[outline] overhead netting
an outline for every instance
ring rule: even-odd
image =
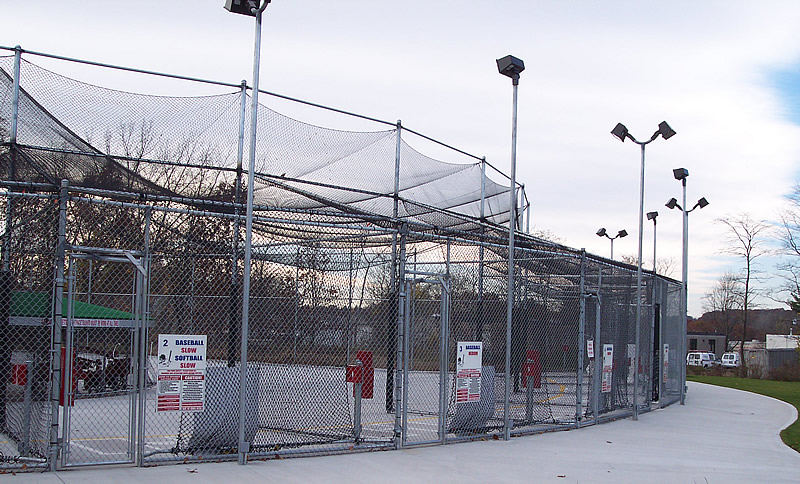
[[[67,178],[72,186],[92,187],[145,194],[187,197],[197,205],[209,200],[233,202],[240,137],[242,102],[245,106],[245,126],[250,126],[250,102],[238,91],[199,97],[164,97],[117,91],[67,78],[24,60],[21,66],[18,135],[19,157],[15,164],[14,179],[54,183]],[[367,132],[335,130],[307,124],[259,106],[254,201],[260,214],[271,210],[316,212],[314,221],[340,221],[343,214],[359,218],[399,218],[440,229],[474,230],[480,225],[482,192],[484,201],[484,220],[492,225],[509,221],[508,187],[486,179],[480,163],[447,163],[421,154],[398,137],[397,129]],[[0,137],[6,142],[10,132],[13,57],[0,57]],[[398,141],[400,154],[397,207],[394,200]],[[2,163],[3,176],[8,177],[9,163]],[[245,142],[243,159],[248,160],[248,146]]]

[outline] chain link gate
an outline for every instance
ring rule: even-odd
[[[449,277],[440,274],[407,270],[404,285],[404,303],[403,357],[402,446],[438,443],[445,443],[447,435],[447,419],[450,383],[449,370],[449,342],[450,282]]]
[[[144,256],[130,251],[88,248],[68,254],[68,290],[65,309],[65,336],[62,351],[62,388],[60,402],[63,408],[61,466],[68,467],[84,465],[134,463],[141,450],[143,421],[144,389],[147,383],[146,361],[142,357],[144,350],[141,346],[146,330],[147,272]]]

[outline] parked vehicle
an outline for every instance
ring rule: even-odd
[[[727,352],[722,355],[721,362],[722,366],[728,368],[738,368],[740,365],[740,359],[738,353],[731,352]]]
[[[701,366],[704,368],[708,368],[716,364],[716,359],[714,353],[704,352],[690,352],[687,356],[687,365],[692,366]]]

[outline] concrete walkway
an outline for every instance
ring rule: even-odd
[[[780,401],[745,392],[690,382],[685,406],[678,405],[641,415],[638,422],[627,419],[578,430],[515,438],[510,441],[484,441],[398,451],[252,462],[246,466],[229,463],[218,463],[164,466],[153,468],[99,468],[48,473],[6,475],[0,476],[2,483],[69,483],[80,484],[103,483],[125,484],[132,483],[168,484],[213,482],[222,484],[287,482],[316,483],[441,482],[523,482],[590,483],[603,482],[626,483],[722,483],[785,482],[800,483],[800,454],[784,445],[777,434],[798,416],[794,407]]]

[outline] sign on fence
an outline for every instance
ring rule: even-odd
[[[456,388],[456,403],[462,403],[479,401],[481,396],[482,347],[482,342],[457,342]]]
[[[587,357],[590,358],[594,358],[594,341],[590,339],[591,340],[587,340]]]
[[[668,378],[669,356],[669,344],[663,344],[663,371],[664,371],[663,378],[663,382],[667,384]]]
[[[601,391],[604,393],[611,393],[613,364],[613,344],[603,344],[603,355],[602,378]]]
[[[176,411],[199,412],[204,410],[206,374],[206,357],[207,335],[187,335],[161,334],[158,338],[158,388],[157,411]]]

